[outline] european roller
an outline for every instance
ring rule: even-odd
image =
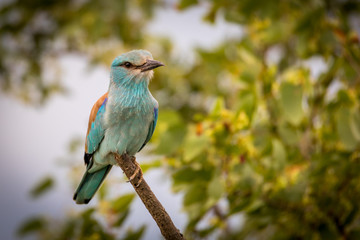
[[[133,156],[143,148],[152,137],[156,125],[158,113],[158,103],[149,91],[148,86],[150,81],[153,76],[153,69],[164,65],[161,62],[154,60],[150,52],[143,50],[134,50],[114,58],[111,67],[109,89],[94,105],[90,114],[86,138],[84,159],[86,166],[86,171],[73,197],[77,204],[87,204],[92,198],[111,169],[113,165],[117,164],[113,153],[126,154]]]

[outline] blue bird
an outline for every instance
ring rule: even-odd
[[[150,81],[153,76],[153,69],[165,65],[158,61],[154,60],[150,52],[143,50],[134,50],[116,57],[111,66],[109,90],[94,105],[90,114],[85,146],[85,152],[84,159],[86,166],[86,171],[73,197],[77,204],[87,204],[92,198],[111,169],[113,165],[117,164],[113,153],[126,154],[133,156],[143,148],[152,137],[156,125],[158,114],[158,103],[149,91],[148,86]]]

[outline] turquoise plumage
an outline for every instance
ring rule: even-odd
[[[160,62],[153,59],[150,52],[143,50],[135,50],[118,56],[111,65],[110,83],[108,93],[105,93],[94,105],[90,115],[85,147],[85,154],[84,159],[87,166],[86,171],[74,195],[74,200],[79,204],[87,204],[94,195],[113,165],[117,164],[113,154],[111,153],[125,154],[132,156],[142,149],[151,138],[155,129],[158,115],[158,103],[148,90],[148,85],[153,75],[153,69],[164,65]]]

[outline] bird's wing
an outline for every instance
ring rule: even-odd
[[[105,131],[104,124],[104,120],[103,120],[107,102],[108,98],[108,93],[106,93],[101,97],[100,97],[94,105],[91,111],[89,118],[88,128],[86,137],[85,150],[85,154],[84,158],[85,164],[88,164],[92,155],[98,148],[104,136]]]
[[[154,118],[149,127],[148,133],[145,141],[141,148],[138,150],[141,151],[145,145],[149,142],[154,132],[156,126],[158,115],[158,107],[154,107]]]

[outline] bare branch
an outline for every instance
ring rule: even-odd
[[[115,154],[115,158],[118,164],[124,172],[129,179],[136,192],[156,222],[163,236],[167,240],[182,240],[185,238],[183,236],[173,223],[170,217],[156,197],[142,176],[143,175],[139,165],[137,164],[135,156],[134,158],[126,154],[121,155]]]

